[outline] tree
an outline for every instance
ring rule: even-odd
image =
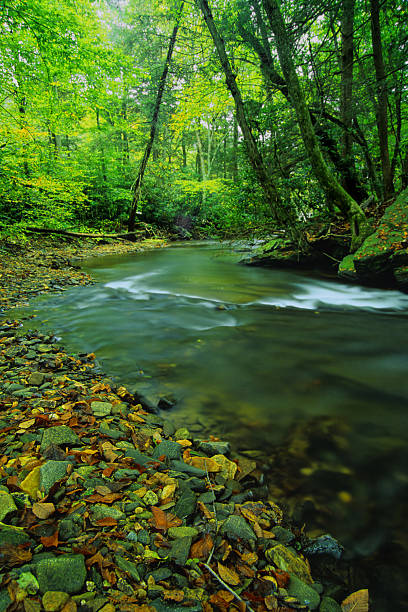
[[[162,74],[159,83],[154,109],[150,129],[150,134],[139,169],[134,185],[132,186],[133,194],[131,209],[128,222],[128,231],[131,232],[135,230],[135,218],[140,197],[143,179],[155,139],[161,103],[172,56],[173,53],[184,5],[184,0],[182,0],[180,5],[176,23],[173,29]]]
[[[324,159],[316,137],[302,89],[300,85],[293,60],[291,46],[283,18],[276,0],[263,0],[264,5],[274,36],[277,51],[291,101],[295,110],[302,138],[315,175],[326,195],[329,207],[337,206],[350,221],[353,234],[353,246],[356,247],[364,236],[366,223],[364,212],[354,199],[344,190],[331,172]]]

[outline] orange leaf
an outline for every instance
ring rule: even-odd
[[[106,518],[102,518],[96,521],[96,525],[101,526],[116,526],[117,524],[117,520],[111,517],[104,517]]]
[[[226,590],[219,590],[218,592],[212,595],[209,599],[210,603],[222,607],[228,606],[234,599],[234,595],[228,591]]]
[[[102,475],[108,478],[110,478],[110,477],[115,469],[114,467],[107,467],[102,471]]]
[[[167,531],[168,525],[167,516],[165,512],[158,507],[152,506],[151,509],[153,516],[151,520],[151,523],[156,529],[165,531],[166,529]]]
[[[206,534],[205,536],[196,542],[191,546],[190,555],[191,558],[197,558],[201,560],[207,560],[209,555],[213,547],[213,541],[210,534]]]
[[[369,603],[368,599],[369,597],[369,593],[367,589],[362,589],[351,594],[342,602],[341,606],[342,612],[368,612],[369,608]]]
[[[173,601],[177,602],[181,602],[184,598],[184,592],[181,590],[165,590],[165,588],[162,592],[162,596],[164,599]]]
[[[36,516],[41,519],[46,519],[55,512],[55,507],[53,503],[35,502],[32,507],[32,511],[35,515]]]
[[[209,511],[207,507],[204,503],[199,501],[198,503],[197,501],[197,506],[198,506],[200,510],[203,514],[205,518],[209,519],[213,518],[213,514]]]
[[[89,502],[95,502],[107,504],[113,503],[115,501],[122,498],[124,496],[120,493],[110,493],[106,495],[101,495],[97,493],[84,498],[84,499]]]
[[[42,544],[46,547],[58,547],[59,543],[58,538],[58,528],[53,535],[48,537],[41,537],[40,539]]]
[[[235,586],[239,584],[240,580],[238,575],[234,570],[227,567],[218,562],[218,571],[220,576],[227,584]]]

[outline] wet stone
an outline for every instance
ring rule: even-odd
[[[182,492],[180,497],[176,503],[174,509],[174,513],[180,518],[187,518],[192,515],[195,511],[196,505],[196,497],[192,490],[186,487]]]
[[[174,561],[177,565],[183,566],[186,564],[189,554],[190,549],[192,542],[192,537],[183,537],[175,540],[174,541],[170,550],[168,554]]]
[[[175,471],[188,474],[195,476],[201,477],[206,475],[206,471],[187,464],[182,461],[178,460],[171,461],[171,466]]]
[[[129,561],[118,555],[115,555],[115,561],[117,566],[122,570],[128,573],[134,580],[138,582],[140,581],[140,577],[139,573],[135,564]]]
[[[36,570],[41,593],[57,590],[63,585],[66,593],[78,593],[82,588],[86,578],[86,569],[83,555],[67,555],[49,559],[44,559],[38,562]]]
[[[193,537],[198,536],[199,532],[196,528],[192,527],[185,526],[181,526],[179,527],[170,527],[168,530],[168,534],[170,538],[174,539],[186,537]]]
[[[342,609],[340,605],[333,599],[329,597],[323,597],[319,608],[319,612],[342,612]]]
[[[97,504],[91,508],[92,516],[94,522],[95,522],[101,519],[107,518],[111,518],[119,520],[126,518],[125,513],[115,507],[102,504]]]
[[[227,518],[223,524],[221,528],[221,533],[233,539],[241,539],[248,542],[256,539],[255,534],[252,529],[248,524],[242,516],[232,515]]]
[[[335,538],[328,534],[320,536],[311,542],[304,550],[308,555],[325,554],[333,557],[336,559],[340,559],[344,551],[344,549]]]
[[[41,386],[44,382],[45,381],[45,377],[44,373],[38,372],[33,372],[28,379],[29,386],[30,385],[37,386]]]
[[[40,471],[40,489],[48,493],[54,485],[61,480],[67,475],[67,471],[70,466],[71,468],[71,463],[67,461],[60,461],[50,460],[41,466]]]
[[[66,518],[61,521],[59,525],[59,540],[65,541],[70,539],[75,538],[81,533],[82,529],[80,524],[74,519]]]
[[[227,442],[218,441],[220,442],[200,441],[198,448],[200,450],[211,456],[218,454],[224,455],[229,453],[230,449],[230,444]]]
[[[105,417],[111,415],[112,411],[112,404],[108,402],[94,401],[93,401],[91,405],[91,409],[93,414],[98,417]]]
[[[45,612],[58,612],[65,604],[69,598],[69,594],[65,592],[59,591],[47,591],[42,598],[42,602]]]
[[[40,449],[42,453],[50,444],[61,445],[75,445],[80,443],[80,440],[76,433],[67,426],[63,425],[59,426],[51,427],[45,430],[42,437],[41,445]]]
[[[292,574],[287,589],[290,596],[294,597],[302,604],[308,606],[311,611],[317,609],[320,603],[320,596],[313,587],[310,586]]]
[[[181,459],[182,448],[181,445],[176,442],[169,441],[165,440],[160,443],[154,450],[151,456],[156,459],[163,455],[169,459]]]
[[[12,601],[6,589],[4,589],[0,591],[0,612],[6,612]]]
[[[17,507],[12,496],[6,492],[0,491],[0,521],[2,521],[10,514],[17,510]]]
[[[285,545],[290,543],[294,540],[294,536],[292,532],[288,529],[286,529],[280,526],[276,526],[271,530],[274,534],[276,538],[277,541]]]

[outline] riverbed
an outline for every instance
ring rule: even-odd
[[[106,371],[155,403],[162,397],[175,404],[169,417],[201,437],[214,433],[229,440],[237,451],[262,460],[271,496],[281,496],[310,532],[330,531],[344,543],[351,557],[371,557],[373,568],[384,565],[376,580],[379,599],[389,597],[383,575],[404,563],[407,538],[404,532],[407,490],[407,442],[408,356],[406,348],[408,333],[408,296],[399,292],[366,288],[288,271],[260,269],[238,265],[239,256],[226,245],[189,243],[129,256],[101,258],[85,261],[85,267],[99,283],[89,287],[74,288],[56,296],[43,298],[36,303],[37,320],[54,331],[73,351],[94,352]],[[394,602],[401,602],[401,585]]]

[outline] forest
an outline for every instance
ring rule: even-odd
[[[24,237],[28,226],[84,232],[120,232],[147,224],[182,237],[232,237],[282,228],[302,246],[309,222],[344,223],[352,236],[353,251],[373,229],[373,221],[408,183],[407,78],[407,8],[404,2],[346,0],[278,3],[274,0],[236,0],[225,2],[149,2],[141,0],[10,0],[1,4],[0,74],[2,97],[0,104],[0,235]]]
[[[0,0],[0,612],[292,612],[384,612],[408,609],[407,451],[408,223],[408,2],[401,0]]]

